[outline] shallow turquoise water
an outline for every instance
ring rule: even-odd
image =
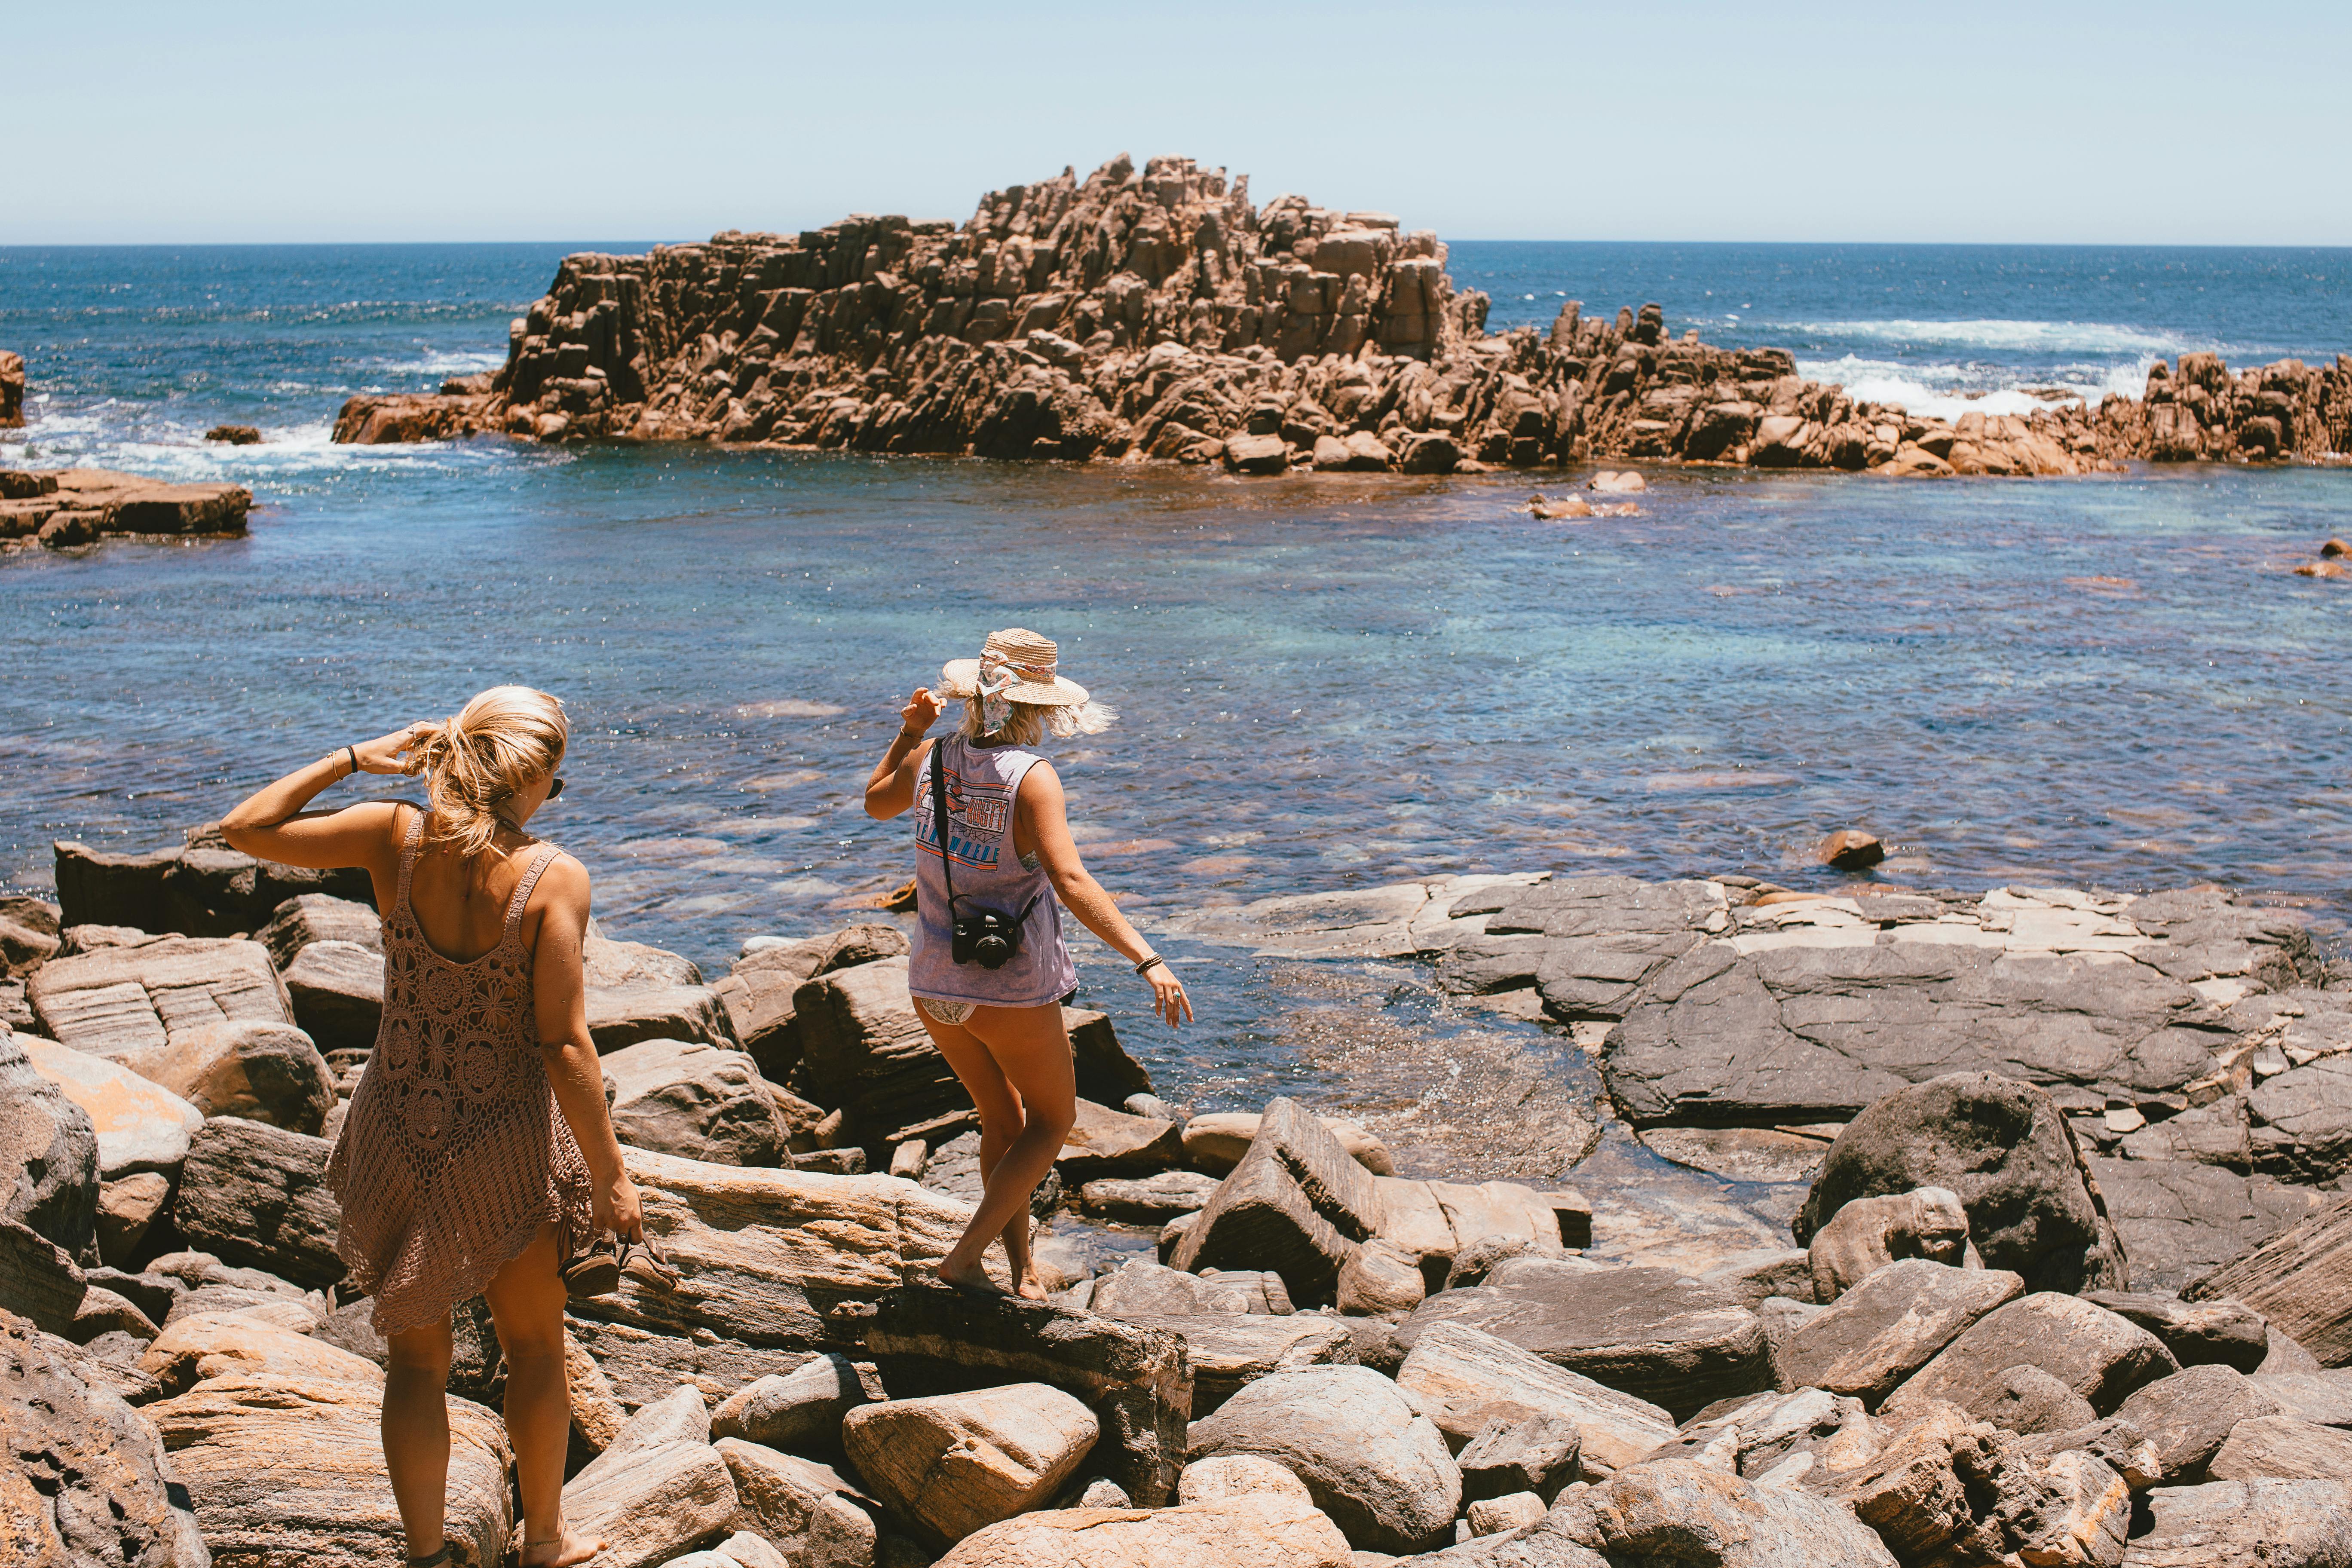
[[[565,246],[0,253],[0,340],[32,361],[33,426],[0,438],[0,464],[83,462],[251,482],[262,500],[249,539],[0,558],[0,884],[45,887],[53,837],[127,847],[163,842],[288,765],[518,679],[562,693],[582,731],[549,832],[588,860],[612,928],[719,963],[747,934],[831,924],[907,873],[903,825],[868,822],[858,790],[907,691],[1001,624],[1025,623],[1064,641],[1067,668],[1127,714],[1110,737],[1057,749],[1093,867],[1139,913],[1448,871],[1547,868],[1656,876],[1733,870],[1822,886],[1810,847],[1834,826],[1866,826],[1894,846],[1887,879],[1958,887],[2051,880],[2131,889],[2211,878],[2351,915],[2349,584],[2293,576],[2326,537],[2352,533],[2352,472],[2179,469],[2074,481],[1901,484],[1853,477],[1656,472],[1640,518],[1543,524],[1517,512],[1528,479],[1302,476],[1244,482],[1195,472],[675,450],[549,451],[496,441],[404,449],[331,447],[326,423],[352,390],[412,388],[499,362],[508,317],[537,293]],[[1793,253],[1801,247],[1462,247],[1456,276],[1496,292],[1496,323],[1654,298],[1717,340],[1791,342],[1814,360],[1864,359],[1939,397],[2135,375],[2147,354],[2199,347],[2316,357],[2352,339],[2343,253]],[[1201,968],[1207,1027],[1182,1047],[1148,1047],[1179,1089],[1241,1096],[1300,1068],[1280,1016],[1297,998],[1247,961]],[[221,450],[195,438],[216,420],[260,423],[267,446]],[[1097,998],[1132,1005],[1117,971]]]
[[[2284,570],[2352,520],[2352,486],[2343,473],[2185,471],[2097,481],[1904,485],[1849,478],[1657,474],[1641,517],[1567,526],[1516,515],[1524,479],[1234,480],[1182,472],[676,451],[555,455],[486,443],[282,485],[248,540],[14,557],[0,571],[11,663],[39,677],[8,683],[0,862],[14,883],[38,884],[51,836],[147,841],[215,813],[247,784],[352,736],[446,712],[479,684],[521,679],[563,694],[583,730],[554,831],[596,859],[604,907],[633,930],[708,959],[754,931],[799,925],[902,874],[901,826],[867,821],[857,791],[906,692],[998,624],[1026,623],[1063,640],[1066,668],[1126,713],[1111,737],[1058,749],[1105,878],[1147,905],[1245,898],[1457,870],[1559,866],[1655,874],[1733,869],[1801,882],[1821,833],[1859,822],[1895,846],[1887,875],[1943,885],[2060,879],[2131,888],[2210,877],[2337,904],[2347,871],[2347,588]]]

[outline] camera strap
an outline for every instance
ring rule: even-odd
[[[934,744],[928,759],[930,773],[930,792],[935,817],[935,836],[942,861],[941,873],[948,898],[947,916],[951,924],[955,917],[953,908],[956,897],[953,891],[950,872],[950,821],[943,779],[943,753],[947,742],[943,739]]]

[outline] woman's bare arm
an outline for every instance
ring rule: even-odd
[[[1081,923],[1131,963],[1140,963],[1153,952],[1084,866],[1066,820],[1066,795],[1051,763],[1040,761],[1024,775],[1016,794],[1016,819],[1043,863],[1056,895]],[[1192,1017],[1192,1009],[1181,981],[1164,960],[1143,972],[1154,989],[1155,1011],[1173,1026]]]
[[[533,997],[536,1026],[551,1089],[591,1171],[594,1226],[626,1239],[643,1237],[641,1202],[625,1170],[604,1096],[602,1072],[585,1011],[583,943],[591,903],[591,880],[584,868],[569,855],[559,855],[541,877],[534,900],[542,909],[533,951]]]
[[[225,816],[220,825],[224,838],[236,849],[273,862],[316,868],[362,867],[388,880],[396,863],[395,807],[388,803],[364,803],[338,810],[309,814],[304,809],[313,798],[334,783],[352,775],[354,756],[362,773],[401,774],[415,771],[407,754],[436,726],[420,722],[370,742],[338,750],[256,792]]]
[[[865,795],[865,806],[870,817],[886,821],[906,812],[914,803],[915,781],[927,749],[923,737],[940,714],[940,703],[929,689],[918,689],[901,712],[903,727],[870,775]]]

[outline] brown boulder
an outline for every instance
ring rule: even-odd
[[[884,1502],[947,1545],[1046,1501],[1088,1455],[1100,1430],[1096,1417],[1084,1403],[1048,1384],[1031,1383],[925,1398],[902,1399],[856,1407],[844,1420],[842,1440],[851,1461]]]
[[[2110,1414],[2139,1388],[2179,1371],[2176,1361],[2155,1336],[2117,1315],[2079,1299],[2054,1292],[2038,1292],[2012,1300],[1979,1319],[1897,1390],[1889,1406],[1912,1406],[1927,1400],[1947,1400],[1975,1411],[1979,1402],[1998,1398],[2000,1375],[2008,1368],[2023,1364],[2042,1369],[2086,1399],[2100,1415]]]
[[[51,1037],[77,1050],[119,1061],[162,1050],[191,1029],[239,1019],[290,1025],[293,1021],[283,987],[261,944],[237,940],[166,936],[51,961],[32,975],[26,992],[36,1018]]]
[[[146,1409],[170,1453],[173,1477],[187,1489],[202,1534],[219,1560],[257,1568],[371,1568],[402,1553],[404,1538],[381,1452],[381,1385],[270,1374],[227,1373]],[[466,1568],[493,1568],[508,1550],[513,1526],[507,1479],[512,1458],[502,1422],[491,1411],[452,1396],[446,1529],[457,1561]]]
[[[1840,829],[1827,836],[1817,847],[1816,857],[1822,864],[1840,870],[1863,870],[1877,865],[1885,859],[1885,848],[1879,838],[1857,829]]]
[[[85,1564],[121,1564],[125,1568],[209,1568],[212,1558],[184,1498],[175,1497],[179,1477],[152,1419],[102,1386],[92,1385],[88,1366],[68,1346],[18,1318],[0,1312],[0,1429],[7,1432],[8,1461],[0,1465],[0,1558],[42,1568],[79,1568]]]
[[[2182,1293],[2193,1301],[2231,1298],[2256,1310],[2328,1366],[2352,1365],[2352,1195],[2337,1198],[2246,1255],[2191,1282]]]
[[[1305,1497],[1254,1492],[1156,1510],[1087,1509],[1032,1513],[978,1531],[938,1561],[938,1568],[1171,1568],[1178,1564],[1216,1564],[1220,1568],[1347,1568],[1368,1560],[1352,1552],[1341,1531]]]

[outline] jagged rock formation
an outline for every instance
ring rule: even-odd
[[[1444,244],[1385,214],[1331,212],[1291,195],[1254,209],[1245,182],[1181,158],[1154,159],[1140,171],[1123,154],[1081,182],[1074,174],[990,194],[965,226],[860,216],[796,237],[733,232],[633,258],[583,253],[562,262],[551,292],[511,327],[509,363],[495,374],[448,383],[442,395],[352,398],[340,414],[334,439],[373,444],[496,430],[545,440],[672,439],[1031,458],[1150,458],[1275,473],[1291,466],[1443,473],[1468,464],[1534,467],[1610,457],[1906,473],[2077,474],[2123,458],[2318,458],[2352,447],[2352,357],[2318,370],[2292,360],[2232,378],[2210,354],[2152,373],[2149,397],[1936,422],[1802,379],[1785,350],[1727,350],[1666,336],[1658,304],[1601,321],[1568,303],[1549,331],[1486,334],[1486,297],[1453,289]]]

